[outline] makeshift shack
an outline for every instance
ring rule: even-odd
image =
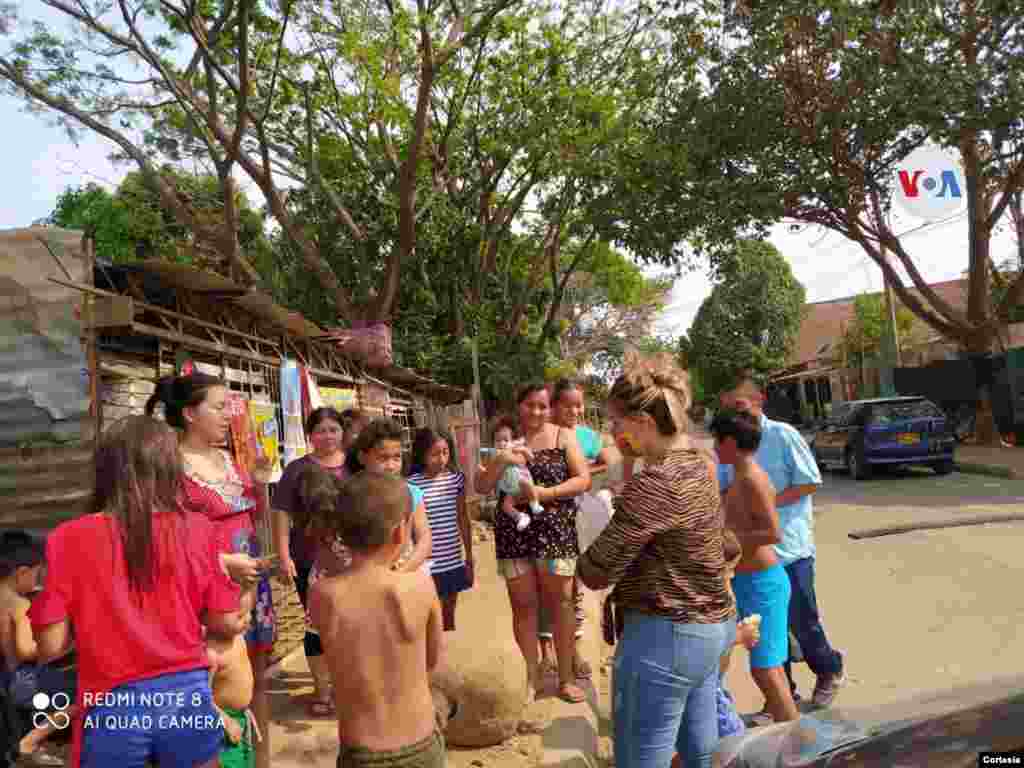
[[[449,409],[462,419],[469,394],[394,365],[371,372],[341,352],[334,336],[260,292],[247,289],[219,275],[187,265],[150,260],[117,266],[95,258],[83,234],[49,227],[0,232],[0,264],[4,265],[0,310],[0,488],[5,504],[0,513],[0,527],[49,528],[80,513],[92,489],[91,456],[95,436],[116,419],[142,411],[159,378],[177,372],[184,361],[223,378],[240,398],[263,408],[281,430],[280,366],[287,359],[305,367],[329,404],[361,408],[397,419],[406,429],[406,447],[419,425],[448,426]]]

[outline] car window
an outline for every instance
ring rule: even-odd
[[[842,426],[846,421],[852,409],[851,404],[841,404],[836,406],[835,406],[828,420],[828,424],[836,426]]]
[[[899,402],[875,404],[872,413],[872,425],[883,425],[921,418],[932,418],[941,417],[942,413],[931,403],[925,400],[917,401]]]

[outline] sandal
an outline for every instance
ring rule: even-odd
[[[564,682],[559,685],[558,693],[558,697],[563,701],[571,704],[582,703],[586,701],[586,693],[578,686],[572,682]]]

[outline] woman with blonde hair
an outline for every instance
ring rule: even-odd
[[[614,665],[615,761],[618,768],[662,768],[679,752],[688,768],[709,767],[718,741],[717,700],[719,659],[736,638],[735,603],[727,584],[724,548],[724,517],[715,477],[708,457],[692,445],[686,433],[690,391],[688,377],[667,354],[648,358],[628,355],[624,372],[611,388],[608,408],[616,438],[645,460],[644,470],[633,477],[614,500],[615,516],[594,543],[579,559],[577,574],[587,587],[600,590],[614,584],[612,598],[619,617]]]

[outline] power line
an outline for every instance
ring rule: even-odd
[[[903,232],[896,234],[897,239],[918,234],[923,234],[942,227],[947,226],[966,216],[966,210],[940,220],[925,223],[911,228]],[[815,276],[815,280],[826,280],[848,274],[852,267],[846,267],[837,271]],[[875,263],[866,255],[862,255],[851,269],[864,268]],[[812,244],[812,248],[816,256],[823,256],[817,247]],[[847,240],[852,246],[853,240]],[[869,289],[871,282],[869,277]]]

